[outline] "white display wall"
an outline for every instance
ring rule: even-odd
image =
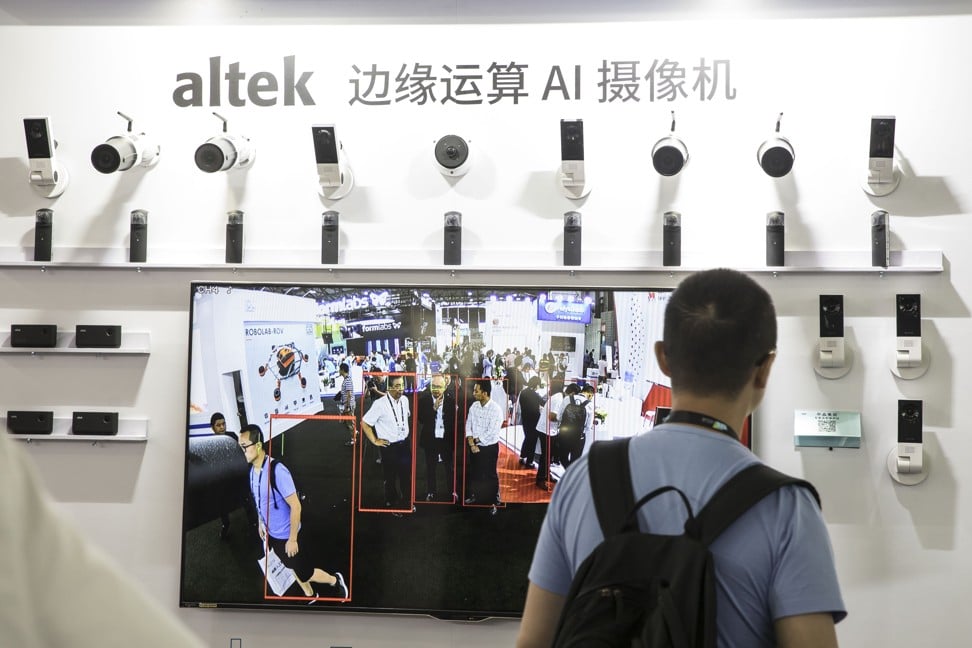
[[[62,509],[167,606],[178,601],[181,499],[185,437],[189,283],[190,279],[252,279],[585,285],[673,286],[688,269],[723,265],[749,270],[773,294],[780,317],[779,355],[769,393],[755,420],[755,450],[775,467],[811,479],[821,491],[849,616],[837,629],[843,645],[963,645],[971,628],[963,609],[972,582],[972,522],[962,506],[972,495],[972,475],[963,462],[972,449],[964,422],[972,419],[969,327],[972,157],[969,15],[893,16],[883,17],[764,19],[760,16],[607,22],[558,23],[552,10],[544,23],[462,24],[463,12],[425,8],[432,24],[326,24],[326,17],[288,26],[247,13],[248,26],[182,26],[193,14],[145,15],[140,27],[106,27],[117,20],[34,19],[45,26],[0,26],[0,330],[13,323],[111,323],[151,334],[151,354],[131,357],[0,356],[0,409],[111,409],[150,420],[146,444],[32,444],[29,451]],[[512,644],[517,624],[497,621],[471,625],[417,618],[184,610],[177,613],[214,647],[241,636],[244,646],[492,646]],[[359,70],[413,71],[418,63],[445,77],[444,66],[478,65],[483,76],[481,105],[442,104],[444,84],[433,84],[439,101],[368,106],[352,99]],[[892,482],[884,462],[895,441],[897,399],[923,399],[928,480],[910,489]],[[236,61],[247,78],[269,71],[279,86],[260,76],[258,98],[277,97],[276,106],[228,106],[232,91],[224,78],[219,106],[176,106],[180,74],[197,73],[204,82],[217,55],[224,75]],[[812,370],[818,294],[843,293],[853,369],[841,380],[823,381]],[[49,115],[71,183],[57,200],[43,199],[29,186],[22,117]],[[842,409],[862,412],[864,442],[859,450],[794,449],[792,423],[795,409]],[[887,366],[894,347],[894,301],[896,293],[921,293],[928,373],[913,382],[895,378]],[[125,128],[119,110],[162,144],[158,167],[105,177],[89,166],[91,148]],[[309,126],[335,122],[355,173],[356,188],[340,202],[320,199]],[[895,114],[901,186],[887,198],[872,199],[860,189],[866,173],[869,118]],[[193,165],[194,148],[220,130],[214,109],[258,148],[250,170],[206,175]],[[583,201],[569,201],[558,189],[559,119],[584,119],[591,194]],[[669,129],[671,109],[692,158],[679,177],[663,180],[651,169],[650,148]],[[756,150],[783,112],[782,132],[797,150],[793,173],[774,181],[757,167]],[[468,176],[448,180],[433,167],[432,144],[448,132],[468,138],[476,160]],[[764,215],[777,209],[786,213],[786,248],[804,272],[764,268]],[[887,209],[899,266],[882,273],[869,268],[869,214]],[[489,65],[525,64],[525,97],[489,104]],[[660,270],[661,214],[670,208],[682,212],[682,270]],[[54,209],[54,262],[43,270],[30,262],[35,209]],[[319,268],[320,214],[327,208],[341,212],[341,266]],[[129,211],[149,210],[148,261],[140,272],[126,266]],[[242,268],[222,267],[226,211],[245,211],[246,249]],[[563,212],[583,213],[583,265],[572,272],[561,267]],[[462,211],[464,268],[442,268],[443,212]],[[685,69],[685,95],[671,102],[645,79],[654,61]],[[637,61],[637,81],[605,87],[642,98],[601,102],[600,67],[622,71]],[[710,99],[692,90],[701,59],[732,76]],[[305,86],[315,105],[285,105],[286,63],[293,56],[296,80],[311,71]],[[555,65],[564,75],[566,89],[542,96]]]

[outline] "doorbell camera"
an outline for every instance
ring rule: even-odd
[[[444,214],[444,265],[461,265],[461,244],[462,216],[461,212],[451,211]]]
[[[563,191],[568,198],[575,199],[583,198],[589,193],[590,189],[587,182],[585,164],[583,120],[566,120],[562,119],[560,123],[561,162],[559,177],[559,182]]]
[[[312,137],[314,146],[321,196],[331,200],[337,200],[347,195],[353,187],[353,174],[346,159],[341,141],[337,138],[335,125],[330,124],[312,125]]]
[[[832,379],[841,377],[850,371],[850,367],[845,349],[843,296],[839,294],[820,295],[819,296],[819,333],[818,354],[815,370],[823,377]]]
[[[896,465],[897,473],[907,475],[923,473],[923,400],[908,400],[900,399],[898,403],[898,426],[896,456]]]
[[[663,214],[663,266],[681,266],[681,213],[674,211],[668,211]]]
[[[779,211],[776,211],[767,213],[766,222],[766,266],[784,266],[785,233],[784,213]]]
[[[660,175],[668,177],[677,175],[688,161],[689,157],[687,146],[675,134],[675,123],[674,110],[672,113],[671,132],[656,142],[651,153],[653,166]]]
[[[252,165],[255,158],[255,151],[249,139],[240,135],[228,134],[228,121],[216,112],[212,113],[223,122],[223,129],[222,133],[209,139],[197,148],[194,157],[196,165],[203,172],[210,173],[247,168]]]
[[[895,360],[891,370],[903,378],[916,378],[923,374],[927,367],[922,354],[921,325],[921,294],[897,294],[896,299],[896,343]]]
[[[127,120],[127,131],[121,135],[110,137],[106,142],[95,147],[91,154],[91,163],[96,170],[104,174],[110,174],[117,171],[122,172],[137,166],[148,168],[155,166],[159,159],[160,147],[143,133],[136,134],[132,132],[133,120],[119,111],[117,114]]]
[[[895,116],[872,116],[870,130],[868,175],[863,190],[873,196],[886,196],[896,189],[900,180],[900,173],[896,167],[894,160],[894,155],[896,120]]]
[[[564,266],[577,266],[581,265],[582,225],[581,213],[576,211],[569,211],[564,214]]]
[[[146,210],[136,209],[131,212],[130,217],[130,249],[129,262],[144,263],[147,257],[147,225],[148,213]]]
[[[23,119],[28,156],[29,174],[28,179],[30,184],[46,197],[55,198],[61,195],[66,188],[69,178],[65,168],[58,163],[55,154],[57,143],[52,134],[49,119],[45,117],[33,117]]]
[[[470,150],[468,142],[458,135],[449,134],[442,137],[434,145],[434,155],[436,166],[443,175],[454,177],[465,175],[471,167],[470,158]]]
[[[52,261],[52,232],[53,210],[45,208],[35,211],[34,261]]]
[[[872,266],[888,268],[890,264],[890,232],[889,215],[887,211],[881,210],[877,210],[871,214],[871,252]]]
[[[324,212],[322,216],[322,229],[321,264],[337,264],[339,255],[339,212],[331,210]]]
[[[839,294],[831,294],[827,295],[821,294],[819,297],[819,336],[822,338],[842,338],[844,335],[844,327],[843,296]]]
[[[779,134],[782,117],[783,113],[780,113],[776,123],[775,133],[761,144],[757,151],[757,159],[760,166],[767,175],[776,178],[784,177],[791,171],[795,158],[795,152],[789,140]]]
[[[242,263],[243,259],[243,220],[244,212],[237,210],[228,212],[227,217],[225,251],[225,263]]]

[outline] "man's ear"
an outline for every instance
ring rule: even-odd
[[[757,366],[754,376],[754,386],[758,389],[764,390],[768,383],[768,379],[771,369],[776,357],[775,351],[770,353],[762,363]]]
[[[662,341],[656,341],[654,344],[654,351],[657,363],[660,369],[665,376],[671,377],[671,375],[667,359]]]

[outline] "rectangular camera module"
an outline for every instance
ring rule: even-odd
[[[312,125],[312,133],[317,164],[338,164],[338,149],[339,145],[336,136],[334,125]]]
[[[584,161],[583,120],[562,120],[560,121],[561,127],[561,159],[564,161]]]
[[[920,294],[898,294],[896,297],[896,321],[897,337],[921,337],[921,319]]]
[[[48,119],[46,118],[24,118],[24,124],[28,156],[31,159],[49,159],[53,157],[53,139],[50,133]]]
[[[923,401],[919,400],[898,400],[898,443],[922,443],[922,437]]]
[[[871,120],[869,157],[874,158],[894,158],[894,142],[896,118],[893,116],[874,116]]]
[[[825,295],[821,294],[819,297],[819,337],[824,338],[844,337],[844,332],[843,296],[838,294],[830,295]]]

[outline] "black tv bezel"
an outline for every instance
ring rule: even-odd
[[[554,290],[574,290],[584,292],[672,293],[675,287],[626,285],[619,281],[607,286],[582,284],[563,286],[560,279],[543,286],[533,283],[523,284],[516,281],[501,279],[487,283],[475,282],[459,285],[433,281],[403,284],[395,281],[351,280],[337,282],[302,278],[293,280],[192,280],[189,286],[188,332],[185,437],[183,481],[183,514],[181,532],[179,606],[187,608],[216,609],[249,609],[271,611],[307,611],[331,613],[382,614],[424,616],[442,620],[463,621],[481,621],[489,619],[518,619],[522,617],[522,610],[442,609],[351,605],[347,604],[309,606],[305,603],[275,602],[198,601],[185,599],[186,539],[185,521],[189,478],[188,444],[191,415],[188,406],[191,401],[191,389],[193,342],[192,330],[195,314],[195,295],[201,286],[240,289],[282,288],[308,286],[355,290],[373,289],[433,291],[439,290],[537,294]],[[545,512],[546,504],[523,504],[519,506],[543,506]],[[585,327],[593,325],[586,322]]]

